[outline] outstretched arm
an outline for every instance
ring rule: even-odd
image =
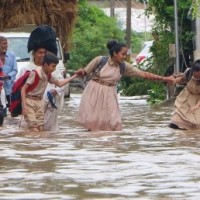
[[[142,78],[151,80],[155,81],[158,80],[166,82],[171,84],[174,83],[174,78],[173,76],[165,77],[161,76],[151,73],[139,70],[135,72],[135,76],[141,77]]]
[[[56,80],[55,80],[50,83],[54,83],[56,86],[61,87],[65,85],[71,81],[78,76],[75,74],[73,76],[66,78],[68,79]]]

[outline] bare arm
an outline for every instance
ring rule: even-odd
[[[75,73],[78,75],[76,76],[80,76],[83,77],[87,75],[87,73],[83,70],[85,69],[82,68],[78,69]]]
[[[82,68],[79,69],[75,72],[78,76],[83,77],[87,75],[92,73],[96,67],[100,62],[100,61],[102,58],[102,56],[98,56],[96,57],[92,60],[90,62],[86,67]]]
[[[22,88],[21,92],[22,104],[22,114],[25,115],[27,114],[26,109],[26,91],[30,85],[26,83]]]
[[[139,70],[135,72],[135,76],[141,77],[142,78],[151,80],[155,81],[157,80],[164,81],[169,83],[173,83],[174,82],[174,78],[173,76],[165,77],[161,76],[151,73]]]
[[[51,83],[54,83],[56,86],[61,87],[65,85],[71,81],[78,76],[75,74],[73,76],[66,78],[68,79],[56,80]]]

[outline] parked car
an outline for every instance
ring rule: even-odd
[[[146,41],[144,44],[144,46],[140,52],[136,57],[135,59],[135,63],[133,64],[139,65],[141,69],[145,69],[144,70],[148,68],[148,58],[149,60],[152,56],[152,52],[150,52],[150,49],[153,44],[154,41],[153,40],[151,41]]]
[[[30,34],[31,33],[21,32],[1,32],[0,35],[1,35],[7,38],[8,42],[8,50],[14,53],[16,57],[18,69],[18,71],[29,63],[30,59],[30,53],[28,53],[27,49],[27,45]],[[59,38],[57,38],[57,46],[58,50],[57,57],[59,58],[59,62],[57,66],[57,71],[63,75],[63,72],[66,70],[64,66],[64,55]],[[65,87],[65,97],[69,97],[70,95],[70,87],[68,83]],[[67,74],[67,78],[69,75],[70,74]]]

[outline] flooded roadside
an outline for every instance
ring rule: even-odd
[[[199,132],[179,131],[168,128],[168,125],[173,107],[166,104],[161,106],[152,107],[148,106],[145,99],[141,100],[133,98],[123,97],[119,99],[124,128],[123,132],[87,132],[82,128],[77,126],[75,120],[80,100],[80,95],[72,95],[71,99],[66,99],[64,109],[60,118],[60,126],[61,130],[59,133],[47,132],[34,136],[18,129],[20,119],[7,119],[4,127],[0,131],[0,199],[18,200],[25,199],[42,199],[97,200],[97,199],[112,200],[134,199],[155,200],[178,199],[195,200],[200,198],[200,155],[199,151],[200,143],[200,136]]]

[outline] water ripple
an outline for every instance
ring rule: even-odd
[[[78,200],[82,199],[87,200],[130,200],[134,199],[149,200],[174,200],[178,199],[185,200],[195,200],[200,198],[200,155],[199,151],[200,143],[200,136],[199,131],[179,131],[168,128],[168,123],[174,106],[169,106],[163,105],[154,107],[148,106],[145,99],[132,98],[124,97],[120,99],[120,107],[122,115],[124,131],[118,132],[89,132],[78,126],[75,121],[78,105],[80,101],[80,95],[72,95],[71,99],[66,99],[64,109],[60,117],[61,131],[57,133],[53,132],[45,132],[39,135],[35,135],[18,129],[20,118],[12,119],[8,118],[3,128],[0,129],[0,199],[4,200],[33,200],[37,199],[44,200],[67,200]]]

